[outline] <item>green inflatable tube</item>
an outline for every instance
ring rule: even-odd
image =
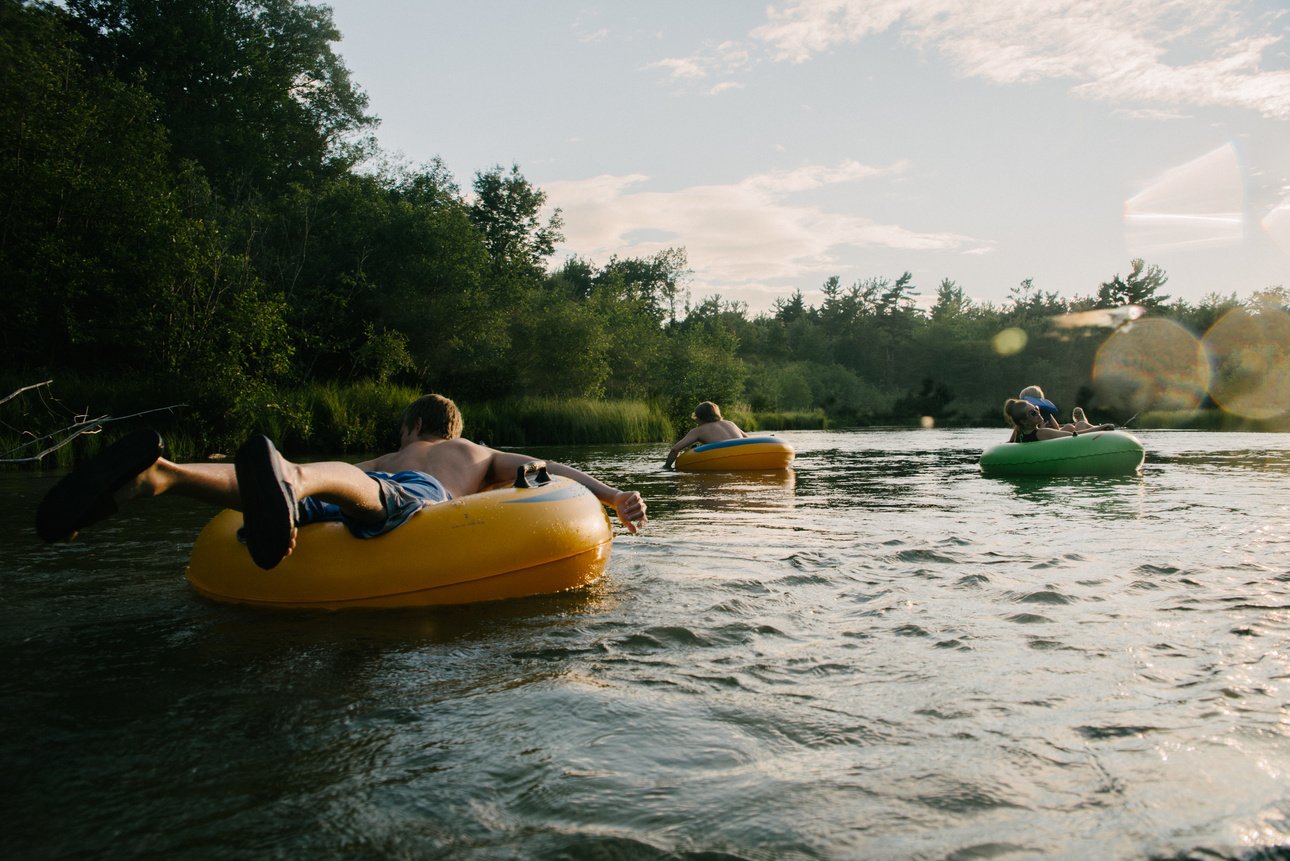
[[[991,447],[982,453],[979,463],[982,473],[987,476],[1121,476],[1134,474],[1142,468],[1145,455],[1142,443],[1134,435],[1121,431],[1091,431],[1077,436],[1027,443],[1005,443]]]

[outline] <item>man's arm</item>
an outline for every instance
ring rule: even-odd
[[[677,455],[691,445],[698,441],[699,437],[699,428],[695,427],[679,441],[671,447],[665,460],[664,467],[666,469],[672,467]]]
[[[608,485],[581,471],[566,465],[549,460],[545,462],[550,473],[572,479],[587,488],[604,504],[614,509],[619,519],[630,532],[635,533],[647,522],[646,505],[639,492],[622,490]],[[516,469],[531,461],[541,459],[522,454],[492,450],[491,477],[494,482],[506,481],[514,478]]]

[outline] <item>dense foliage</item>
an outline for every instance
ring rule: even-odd
[[[836,425],[880,422],[997,423],[1000,399],[1033,382],[1064,403],[1090,403],[1092,356],[1108,329],[1056,330],[1052,318],[1073,310],[1136,303],[1200,332],[1237,299],[1214,297],[1194,308],[1161,295],[1166,274],[1139,260],[1082,299],[1067,300],[1023,282],[1002,307],[972,303],[951,280],[936,286],[934,303],[918,305],[919,289],[908,274],[844,285],[835,277],[822,284],[823,302],[809,306],[799,291],[760,316],[718,298],[690,304],[684,249],[599,263],[575,258],[553,268],[552,255],[561,238],[560,214],[544,215],[546,197],[513,166],[481,170],[465,194],[442,164],[380,167],[365,98],[331,47],[339,38],[327,8],[295,0],[67,0],[62,4],[0,0],[0,337],[5,381],[18,385],[39,379],[110,380],[116,413],[172,402],[189,404],[184,420],[196,437],[217,444],[270,420],[306,437],[316,411],[292,407],[292,392],[359,383],[442,391],[465,403],[545,398],[581,403],[606,399],[651,404],[679,427],[698,399],[744,405],[759,413],[825,416]],[[1022,332],[1024,350],[1000,349],[997,335],[1008,329]]]

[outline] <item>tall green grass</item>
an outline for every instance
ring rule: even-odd
[[[47,454],[37,463],[13,464],[18,467],[66,470],[92,457],[116,440],[138,427],[127,425],[117,426],[109,424],[96,433],[81,434],[62,446]],[[206,459],[208,454],[195,437],[187,434],[173,432],[163,435],[167,457],[173,460],[190,462]],[[15,460],[34,456],[39,452],[55,444],[56,440],[47,441],[38,446],[27,445],[28,439],[9,436],[0,436],[0,458]]]
[[[759,431],[782,430],[819,430],[826,429],[829,425],[825,414],[822,409],[813,411],[783,412],[761,412],[754,414],[752,428]]]
[[[640,401],[599,401],[587,399],[567,399],[516,398],[486,403],[460,405],[465,423],[465,437],[497,446],[520,446],[550,444],[636,443],[662,442],[672,438],[674,428],[660,407]]]
[[[47,434],[72,425],[82,415],[118,417],[145,414],[105,425],[101,433],[83,436],[44,458],[43,467],[66,468],[97,453],[104,445],[139,427],[156,427],[166,441],[169,457],[180,462],[229,457],[250,432],[266,433],[289,457],[321,457],[392,450],[398,443],[398,421],[405,406],[425,392],[405,386],[364,381],[275,388],[264,386],[243,393],[234,401],[187,399],[186,394],[141,378],[90,379],[62,377],[47,390],[0,406],[0,453],[16,447],[27,435]],[[672,424],[663,405],[651,402],[523,397],[490,402],[461,404],[467,438],[505,447],[559,444],[656,443],[672,441],[689,428]],[[823,413],[753,413],[746,405],[730,404],[724,414],[747,430],[823,427]],[[13,455],[34,454],[37,448]]]
[[[299,441],[301,448],[315,452],[366,452],[391,450],[397,446],[399,438],[398,422],[404,408],[424,393],[408,387],[364,381],[346,385],[326,384],[309,386],[302,394],[310,419],[308,430]]]
[[[165,439],[169,457],[180,462],[229,456],[251,432],[265,433],[290,454],[330,455],[390,449],[398,444],[398,419],[405,406],[423,393],[413,388],[364,382],[348,384],[313,384],[295,388],[263,388],[244,394],[236,403],[190,402],[186,397],[145,381],[127,378],[97,380],[66,377],[39,391],[26,393],[0,406],[0,458],[31,457],[49,445],[21,445],[33,438],[52,434],[56,440],[67,435],[62,431],[87,417],[109,417],[99,433],[84,434],[44,457],[38,466],[63,469],[93,455],[120,436],[140,427],[155,427]]]

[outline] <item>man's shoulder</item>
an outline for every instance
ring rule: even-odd
[[[707,443],[725,441],[743,437],[744,433],[737,425],[727,420],[720,421],[700,426],[700,442]]]
[[[492,451],[489,448],[461,437],[450,439],[425,442],[422,450],[426,456],[451,456],[456,457],[464,455],[476,456],[478,453]]]

